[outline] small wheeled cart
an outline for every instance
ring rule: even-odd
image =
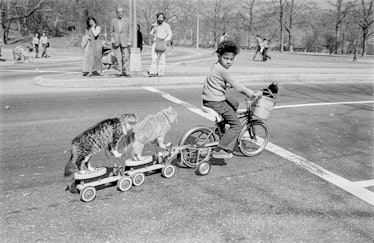
[[[91,202],[96,196],[96,188],[115,183],[117,184],[117,189],[123,192],[128,190],[133,186],[140,186],[144,183],[145,177],[145,173],[150,171],[161,170],[162,177],[169,178],[175,174],[175,167],[170,163],[174,156],[173,152],[170,148],[168,151],[158,153],[154,156],[147,156],[144,160],[140,161],[126,160],[125,166],[109,168],[103,167],[96,168],[93,172],[88,171],[76,172],[72,181],[69,185],[69,191],[73,193],[80,193],[80,199],[85,202]]]

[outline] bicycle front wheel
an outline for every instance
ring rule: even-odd
[[[269,139],[270,133],[268,126],[261,121],[255,121],[248,123],[244,124],[238,138],[238,146],[240,151],[246,156],[255,156],[259,154],[264,150]]]
[[[211,129],[207,127],[202,126],[200,127],[196,127],[188,131],[180,140],[179,146],[189,145],[181,151],[181,159],[184,164],[189,167],[194,168],[196,167],[198,163],[204,160],[209,160],[211,151],[211,147],[205,147],[206,144],[214,142],[216,140]]]

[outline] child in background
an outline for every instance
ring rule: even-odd
[[[35,50],[36,55],[35,58],[38,58],[39,50],[40,39],[39,38],[39,33],[35,33],[35,35],[32,40],[32,43],[33,47]]]
[[[214,158],[229,159],[233,156],[232,152],[237,141],[237,136],[240,134],[241,124],[236,114],[239,104],[238,100],[227,98],[226,95],[226,90],[228,86],[231,86],[234,90],[243,94],[250,98],[253,96],[262,96],[262,91],[254,91],[245,87],[244,85],[233,79],[228,70],[232,65],[235,58],[239,51],[239,49],[233,41],[224,41],[220,43],[216,52],[218,57],[218,61],[213,66],[210,71],[204,84],[201,97],[203,101],[203,105],[214,110],[223,117],[225,123],[230,125],[230,128],[224,134],[212,155]]]

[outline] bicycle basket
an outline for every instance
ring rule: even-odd
[[[253,115],[261,119],[267,119],[269,116],[274,107],[275,103],[275,100],[276,99],[265,96],[260,97],[262,98],[257,99],[257,101],[256,101],[251,104],[251,108]]]

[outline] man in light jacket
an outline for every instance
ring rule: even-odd
[[[131,21],[124,17],[124,9],[121,7],[117,7],[116,11],[117,17],[112,19],[111,22],[110,28],[112,47],[113,45],[113,51],[117,59],[118,67],[120,72],[118,76],[122,76],[129,77],[129,55],[130,57],[129,50],[132,45],[133,32],[131,26]]]
[[[151,49],[152,61],[151,66],[149,72],[149,77],[163,76],[164,74],[166,60],[165,59],[166,45],[167,41],[170,41],[172,37],[172,32],[169,24],[163,21],[165,18],[163,13],[157,13],[157,22],[151,26],[150,34],[154,36],[153,40],[152,51]]]

